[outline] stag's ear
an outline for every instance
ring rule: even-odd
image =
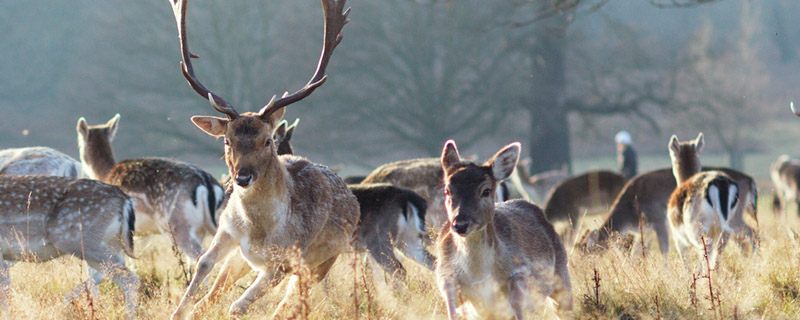
[[[117,113],[116,115],[105,124],[106,132],[108,136],[109,141],[113,141],[114,138],[116,134],[120,117],[120,114]]]
[[[442,167],[446,170],[450,167],[460,162],[461,160],[460,156],[455,143],[454,140],[448,140],[445,144],[442,152],[441,159]]]
[[[495,154],[486,164],[491,167],[494,178],[502,180],[507,178],[512,174],[520,155],[521,145],[519,142],[515,142],[506,146]]]
[[[272,104],[271,100],[270,103],[262,108],[258,113],[258,117],[263,121],[268,123],[273,126],[277,126],[277,125],[283,118],[285,112],[285,108],[281,108],[275,111],[270,114],[266,114],[269,108]],[[275,99],[274,95],[272,99]]]
[[[701,153],[704,146],[704,137],[702,132],[700,132],[695,140],[695,149],[698,154]]]
[[[227,130],[228,119],[224,118],[217,117],[211,116],[194,116],[190,119],[195,125],[206,133],[210,135],[215,137],[219,137],[224,136]]]
[[[87,123],[84,117],[80,117],[78,120],[76,128],[77,134],[78,132],[79,137],[85,140],[87,137],[89,128]]]
[[[676,135],[672,135],[672,136],[668,145],[670,151],[670,155],[674,158],[679,154],[680,148],[680,143]]]

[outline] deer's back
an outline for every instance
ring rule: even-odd
[[[545,212],[548,218],[552,220],[562,220],[570,218],[574,221],[581,212],[580,208],[585,207],[592,207],[603,206],[604,210],[610,206],[626,183],[625,177],[618,173],[605,170],[589,172],[569,178],[563,181],[556,186],[546,201],[545,206]]]
[[[81,164],[76,160],[56,150],[46,147],[28,147],[26,148],[17,148],[0,150],[0,175],[50,175],[77,178],[81,178]]]
[[[196,191],[197,186],[209,183],[218,184],[214,179],[208,179],[208,174],[196,166],[173,160],[158,158],[141,158],[126,160],[118,163],[110,172],[107,179],[110,184],[119,186],[124,191],[132,194],[143,195],[152,203],[161,202],[166,199],[172,199],[176,192]],[[190,194],[192,201],[196,198],[194,194]]]
[[[324,166],[313,163],[304,158],[297,156],[287,155],[280,157],[293,180],[291,193],[290,215],[297,218],[289,228],[294,228],[300,241],[306,242],[308,246],[340,246],[342,241],[349,242],[357,226],[359,214],[359,205],[355,197],[344,182],[335,172]]]
[[[383,165],[377,168],[362,181],[363,184],[372,183],[388,183],[411,190],[424,198],[428,205],[426,224],[433,230],[438,230],[441,225],[446,219],[446,212],[444,208],[443,183],[443,170],[439,158],[422,158],[395,162]]]

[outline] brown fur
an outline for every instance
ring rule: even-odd
[[[103,125],[88,126],[84,118],[79,119],[77,127],[80,157],[87,175],[104,182],[118,186],[125,192],[137,200],[138,234],[143,235],[158,233],[169,235],[180,251],[187,255],[191,261],[196,261],[203,251],[202,241],[206,234],[211,235],[216,231],[216,213],[223,203],[223,188],[211,175],[196,166],[169,159],[157,158],[145,158],[131,159],[116,163],[111,143],[117,131],[119,114]]]
[[[567,221],[572,225],[573,230],[577,231],[580,217],[587,209],[594,208],[600,209],[604,212],[608,210],[626,183],[625,177],[618,173],[605,170],[589,172],[566,179],[557,185],[548,198],[544,206],[544,212],[550,222]]]
[[[775,189],[773,193],[776,198],[775,204],[775,211],[779,212],[783,211],[784,214],[788,213],[788,209],[787,204],[791,202],[795,204],[799,215],[800,213],[800,161],[793,159],[786,155],[777,158],[777,161],[771,165],[770,172],[770,177]]]
[[[499,181],[508,177],[512,171],[519,155],[519,144],[515,143],[504,148],[484,165],[462,162],[453,142],[449,140],[445,145],[441,160],[444,171],[444,184],[447,191],[446,206],[448,214],[447,223],[440,228],[437,248],[439,258],[436,269],[437,283],[446,302],[449,319],[455,319],[458,292],[465,301],[470,303],[481,318],[504,317],[513,316],[519,319],[532,310],[538,310],[544,297],[551,296],[559,303],[559,310],[572,310],[571,286],[567,269],[567,255],[559,237],[545,218],[543,212],[535,205],[523,200],[509,201],[495,205],[494,192]]]

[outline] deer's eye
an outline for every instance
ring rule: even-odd
[[[272,143],[272,139],[266,139],[265,146],[266,147],[270,147]]]
[[[226,138],[224,138],[224,144],[225,146],[229,146],[230,144],[228,139]]]
[[[481,192],[481,196],[484,197],[486,197],[491,196],[492,192],[491,193],[491,189],[487,188],[488,189],[485,189]]]

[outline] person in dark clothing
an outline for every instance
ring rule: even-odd
[[[638,173],[637,166],[637,158],[636,153],[632,146],[632,140],[631,136],[627,131],[623,130],[618,132],[615,137],[615,141],[617,145],[617,151],[619,168],[622,174],[628,179],[630,179]]]

